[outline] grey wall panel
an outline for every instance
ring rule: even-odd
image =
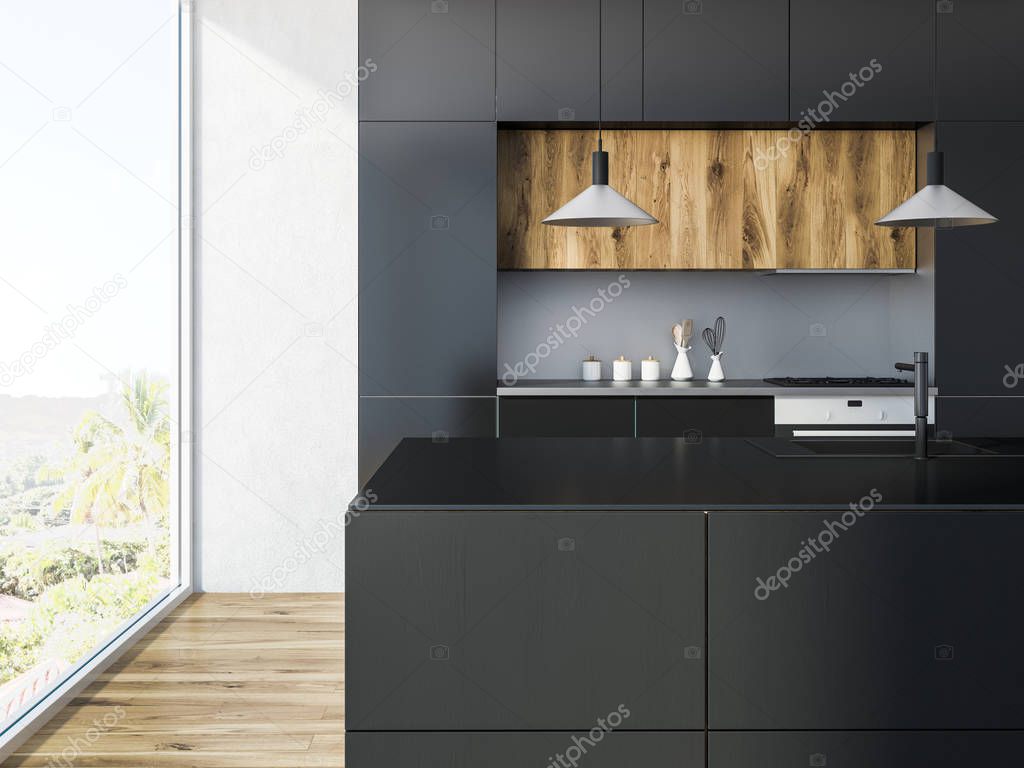
[[[359,86],[359,115],[361,120],[494,120],[494,0],[359,0],[359,44],[361,65],[371,58],[374,69]]]
[[[611,377],[611,361],[622,354],[633,360],[634,375],[638,377],[640,360],[652,354],[661,360],[662,377],[668,377],[676,354],[671,342],[671,324],[692,317],[698,329],[712,324],[716,316],[722,313],[729,322],[723,363],[727,377],[735,379],[790,375],[893,376],[893,362],[906,359],[918,347],[929,351],[933,337],[931,277],[915,275],[770,275],[691,272],[628,272],[629,287],[608,303],[597,293],[619,278],[617,274],[589,272],[500,272],[498,278],[498,313],[497,378],[517,369],[533,379],[578,379],[581,359],[592,353],[604,361],[604,376]],[[710,366],[708,353],[699,337],[694,339],[690,359],[696,377],[706,377]],[[566,324],[579,310],[584,320],[573,336]],[[547,338],[560,323],[565,329],[554,346]],[[518,364],[536,362],[533,373]],[[594,300],[600,311],[590,314],[588,308]]]

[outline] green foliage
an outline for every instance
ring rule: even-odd
[[[51,503],[54,510],[69,508],[71,522],[95,524],[101,526],[122,526],[142,519],[166,525],[169,505],[170,429],[166,382],[152,380],[143,373],[134,376],[123,386],[120,399],[125,415],[124,427],[95,411],[87,412],[72,434],[74,453],[62,465],[42,467],[37,474],[40,480],[59,481],[62,487]]]
[[[0,471],[0,498],[18,494],[36,487],[39,483],[37,472],[45,464],[45,457],[41,455],[30,455],[16,459]]]
[[[17,547],[0,554],[0,593],[12,595],[24,599],[35,599],[49,587],[80,576],[90,581],[101,572],[96,556],[92,553],[57,542],[48,542],[38,547]],[[125,573],[135,570],[140,566],[142,553],[149,547],[146,541],[103,541],[104,565],[102,571]],[[158,563],[154,563],[150,568],[156,573],[163,575]]]
[[[90,580],[80,576],[67,580],[48,589],[34,605],[25,621],[0,627],[0,683],[6,682],[47,658],[60,658],[70,663],[76,662],[106,639],[127,619],[139,612],[157,593],[157,574],[149,569],[142,569],[131,573],[98,575]]]
[[[62,658],[73,664],[154,598],[160,579],[170,575],[169,507],[170,503],[170,420],[166,382],[155,380],[143,373],[128,377],[120,395],[121,412],[115,420],[93,410],[85,414],[72,433],[72,454],[63,462],[46,466],[38,456],[14,465],[0,476],[0,534],[11,537],[5,550],[0,550],[0,592],[35,601],[26,620],[0,625],[0,684],[48,658]],[[43,534],[24,534],[51,526],[71,523],[92,526],[96,538],[83,550],[64,539],[28,547],[26,540],[37,541]],[[110,541],[103,538],[102,529],[143,523],[153,540]]]

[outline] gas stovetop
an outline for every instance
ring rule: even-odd
[[[882,388],[897,387],[912,387],[913,383],[907,380],[890,377],[781,377],[777,378],[764,378],[764,382],[772,385],[786,387],[878,387]]]

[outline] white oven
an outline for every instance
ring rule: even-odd
[[[914,403],[913,390],[908,389],[907,394],[837,395],[798,395],[776,394],[774,398],[774,419],[776,434],[797,437],[815,437],[874,436],[885,437],[914,435]],[[930,395],[928,423],[934,424],[934,395]]]

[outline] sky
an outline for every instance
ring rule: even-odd
[[[0,0],[0,261],[0,395],[93,396],[108,391],[115,373],[142,368],[169,376],[175,368],[177,348],[178,40],[177,1],[149,0],[85,3],[78,0]]]

